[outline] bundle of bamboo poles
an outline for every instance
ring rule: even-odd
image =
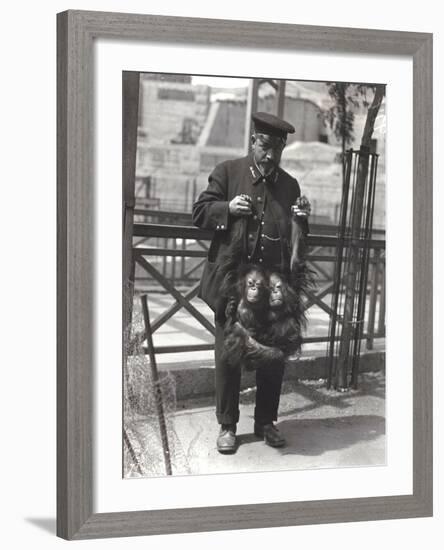
[[[370,243],[372,231],[378,155],[370,152],[368,147],[362,146],[359,150],[347,150],[345,158],[345,171],[338,232],[338,243],[336,255],[332,309],[333,313],[330,320],[328,352],[329,363],[328,380],[328,388],[332,385],[339,391],[346,391],[350,386],[357,387],[361,346],[364,325],[370,255]]]

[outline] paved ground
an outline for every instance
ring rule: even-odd
[[[253,435],[253,420],[255,388],[247,388],[241,394],[241,417],[238,425],[239,449],[235,455],[219,455],[215,446],[218,429],[214,414],[213,399],[203,398],[174,403],[174,395],[181,392],[169,387],[167,393],[172,397],[166,402],[169,444],[174,475],[242,472],[372,465],[385,464],[385,381],[382,373],[367,373],[361,377],[359,390],[342,393],[326,390],[324,381],[309,380],[284,383],[278,426],[287,439],[287,445],[280,450],[268,447]],[[164,459],[156,414],[151,402],[149,416],[135,416],[127,432],[144,475],[161,475],[165,473]],[[182,308],[154,333],[154,345],[211,343],[214,338]],[[203,351],[178,354],[157,354],[157,361],[161,372],[193,365],[201,367],[214,367],[214,351]],[[328,334],[328,315],[315,305],[308,312],[308,336],[324,336]],[[152,320],[164,312],[173,302],[172,297],[163,294],[149,293],[149,306]],[[325,355],[326,343],[303,345],[303,356]],[[134,467],[134,462],[126,448],[125,458],[126,464],[125,471],[131,475],[140,475]],[[204,315],[212,321],[212,315],[208,307],[198,298],[191,302]],[[136,301],[133,320],[143,327]],[[384,338],[375,342],[375,348],[384,349]]]
[[[211,399],[203,398],[176,404],[176,410],[168,413],[169,437],[174,475],[265,471],[381,465],[385,463],[385,380],[382,372],[365,374],[361,376],[359,389],[343,393],[325,390],[325,381],[309,381],[289,382],[284,385],[281,401],[278,426],[287,439],[287,446],[278,450],[267,446],[253,434],[253,415],[255,388],[249,388],[241,393],[241,417],[238,425],[239,445],[237,453],[233,455],[220,455],[214,446],[218,431]],[[162,475],[164,471],[162,448],[157,428],[157,421],[155,415],[148,417],[138,417],[133,425],[133,430],[130,435],[136,453],[140,459],[145,475]],[[142,447],[151,449],[149,453],[140,451]]]

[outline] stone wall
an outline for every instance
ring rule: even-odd
[[[181,141],[184,132],[184,121],[190,129],[190,134],[196,142],[206,121],[210,102],[210,88],[206,86],[192,86],[186,83],[142,80],[140,87],[139,120],[139,127],[141,132],[148,141],[153,144],[164,144]]]
[[[210,102],[211,89],[207,86],[191,86],[190,79],[181,81],[160,77],[156,80],[142,79],[140,92],[139,129],[137,160],[137,175],[139,182],[148,177],[150,181],[150,194],[159,209],[190,212],[192,203],[207,185],[208,177],[215,165],[224,160],[245,155],[244,147],[246,120],[246,101],[242,99]],[[283,154],[282,167],[299,180],[302,190],[313,204],[313,216],[324,222],[337,223],[341,198],[342,182],[341,165],[339,161],[340,146],[324,125],[320,108],[312,101],[299,97],[286,97],[285,117],[295,125],[296,133],[288,137],[288,144]],[[377,182],[374,227],[385,228],[385,124],[378,124],[375,133],[377,151],[380,155]],[[366,116],[359,114],[355,118],[355,137],[352,148],[359,147]],[[259,109],[271,113],[275,108],[274,97],[260,97]],[[385,121],[383,104],[380,121]],[[144,188],[139,186],[140,196],[144,196]],[[328,139],[332,144],[320,142]]]

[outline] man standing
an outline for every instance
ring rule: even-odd
[[[239,419],[239,400],[241,369],[230,369],[221,359],[224,336],[223,320],[216,310],[222,275],[220,271],[223,258],[228,258],[240,236],[246,243],[244,261],[257,264],[274,271],[287,272],[290,264],[291,230],[291,218],[297,215],[307,233],[309,208],[302,210],[294,204],[301,194],[298,182],[279,166],[288,133],[294,133],[295,129],[291,124],[271,114],[259,112],[253,115],[254,133],[251,137],[252,153],[242,158],[223,162],[215,167],[209,178],[209,186],[201,194],[193,207],[193,223],[199,227],[215,231],[202,277],[199,295],[215,312],[215,347],[216,417],[221,426],[217,441],[217,450],[222,453],[236,452],[236,426]],[[256,403],[254,417],[254,433],[270,446],[279,447],[285,445],[285,440],[274,424],[277,416],[284,368],[272,368],[262,367],[256,371]]]

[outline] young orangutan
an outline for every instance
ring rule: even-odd
[[[265,345],[261,340],[267,332],[269,320],[269,291],[268,280],[265,273],[259,266],[247,265],[242,268],[237,278],[236,295],[232,294],[226,309],[226,318],[224,348],[221,356],[227,364],[234,368],[243,365],[246,370],[252,370],[284,360],[284,353],[278,348]]]
[[[264,340],[267,345],[280,349],[284,354],[288,356],[300,351],[302,340],[302,331],[305,326],[306,322],[303,306],[300,296],[289,284],[285,277],[277,272],[272,272],[269,277],[270,295],[269,303],[270,307],[268,315],[267,331]]]
[[[274,271],[269,277],[260,266],[239,264],[241,245],[240,238],[233,254],[223,265],[222,270],[225,274],[221,290],[221,304],[229,303],[221,309],[225,323],[225,337],[222,358],[226,363],[234,368],[242,365],[249,371],[265,366],[282,364],[287,356],[298,352],[301,348],[302,338],[301,334],[305,324],[305,316],[300,292],[312,285],[312,274],[305,261],[305,235],[299,217],[295,214],[292,219],[292,239],[290,267],[287,278]],[[307,199],[303,198],[296,204],[299,209],[306,207]]]

